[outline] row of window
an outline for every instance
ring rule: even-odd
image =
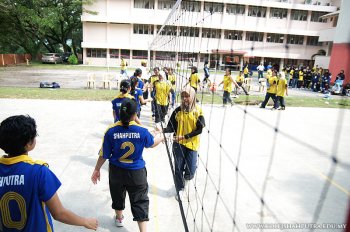
[[[189,37],[199,37],[199,28],[187,27],[179,27],[179,35]],[[221,39],[221,29],[216,29],[202,28],[202,38],[212,38]],[[134,34],[153,34],[153,25],[134,24]],[[224,35],[224,39],[237,40],[242,40],[243,36],[243,31],[225,30]],[[252,41],[261,42],[263,41],[264,33],[262,32],[252,32],[246,31],[246,41]],[[267,33],[266,41],[272,43],[284,43],[284,34]],[[288,35],[286,42],[289,44],[303,44],[304,36],[300,35]],[[177,34],[177,28],[174,26],[165,26],[161,32],[161,35],[176,36]],[[317,46],[319,45],[317,36],[307,36],[307,45],[313,45]],[[161,26],[157,26],[157,31],[160,30]]]
[[[204,2],[204,11],[210,13],[223,13],[224,9],[224,3]],[[226,4],[226,13],[234,15],[244,15],[245,13],[246,6],[237,4]],[[255,17],[266,17],[267,7],[255,6],[248,6],[248,16]],[[181,9],[188,11],[195,12],[200,12],[200,2],[194,1],[182,1],[181,5]],[[288,9],[280,8],[270,8],[270,18],[274,18],[281,19],[287,18]],[[297,10],[291,9],[291,19],[299,21],[306,21],[307,19],[308,11],[304,10]],[[134,0],[134,8],[154,9],[154,0]],[[177,1],[171,0],[158,0],[158,9],[165,10],[171,10]],[[314,12],[314,10],[311,14],[311,22],[327,22],[327,19],[321,19],[320,17],[328,13],[326,12]]]

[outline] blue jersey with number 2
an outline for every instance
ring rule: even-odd
[[[110,163],[118,167],[126,169],[130,169],[135,170],[140,169],[145,167],[145,162],[142,157],[143,149],[150,147],[154,144],[154,138],[147,129],[132,121],[128,127],[124,127],[120,121],[112,125],[105,133],[101,151],[100,152],[100,156],[103,156],[103,158],[108,159]]]
[[[57,177],[48,168],[43,162],[37,162],[33,160],[27,155],[22,155],[10,158],[0,158],[0,231],[13,232],[34,232],[53,231],[52,219],[48,209],[44,204],[54,196],[61,184]]]

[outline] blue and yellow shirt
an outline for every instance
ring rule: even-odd
[[[112,100],[112,108],[116,115],[115,123],[116,122],[120,120],[120,108],[122,103],[124,99],[128,98],[130,99],[134,99],[134,97],[133,96],[129,94],[125,94],[121,93]]]
[[[137,105],[137,110],[139,113],[141,108],[140,97],[143,96],[143,92],[142,89],[138,88],[134,88],[136,89],[130,94],[135,98]]]
[[[49,170],[49,169],[45,163],[41,161],[35,161],[27,155],[21,155],[11,158],[0,157],[0,213],[1,213],[0,230],[13,232],[54,231],[51,216],[48,209],[44,204],[54,196],[61,184],[60,182],[53,172]],[[1,228],[2,223],[3,228]]]
[[[151,147],[154,143],[154,138],[147,129],[141,126],[134,121],[130,122],[129,127],[124,127],[120,121],[111,125],[107,130],[104,136],[102,147],[99,155],[104,157],[104,159],[108,159],[110,163],[118,167],[126,169],[130,169],[135,170],[140,169],[145,167],[145,162],[142,157],[143,149]]]

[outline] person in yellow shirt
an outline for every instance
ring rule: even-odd
[[[270,98],[275,102],[276,101],[277,85],[277,73],[274,69],[272,72],[272,76],[268,78],[267,79],[267,93],[266,93],[264,101],[261,103],[260,108],[265,108]]]
[[[299,76],[297,84],[297,88],[299,89],[303,86],[304,78],[304,73],[302,69],[300,69],[298,74]]]
[[[167,113],[169,104],[168,99],[171,98],[170,94],[171,86],[165,79],[165,73],[161,74],[159,74],[159,80],[158,80],[154,82],[155,96],[154,95],[155,101],[155,123],[165,122],[165,116]]]
[[[175,103],[176,93],[176,77],[174,73],[173,74],[173,70],[172,68],[168,68],[168,81],[170,82],[171,86],[171,107],[174,107]]]
[[[185,185],[185,180],[190,180],[194,178],[197,166],[197,154],[200,144],[200,135],[205,125],[205,119],[201,107],[196,104],[196,93],[194,89],[187,85],[181,92],[181,105],[174,110],[167,125],[163,130],[164,133],[174,133],[174,140],[172,150],[174,155],[175,171],[175,184],[178,195],[181,199]]]
[[[121,62],[120,64],[121,70],[120,74],[124,76],[128,77],[127,72],[126,70],[128,65],[127,60],[126,62],[122,56],[121,58]]]
[[[228,68],[226,68],[224,78],[222,82],[219,85],[223,84],[224,93],[223,94],[223,106],[224,106],[229,102],[230,102],[232,107],[233,103],[231,98],[230,95],[232,91],[232,84],[234,84],[237,88],[241,88],[240,87],[232,77],[231,74],[231,70]]]
[[[244,78],[242,74],[242,71],[239,71],[239,73],[237,77],[236,78],[236,82],[238,85],[239,86],[242,88],[246,95],[250,95],[249,94],[245,89],[243,86],[244,80]],[[236,93],[238,96],[238,89],[240,88],[236,88]]]
[[[284,97],[285,95],[288,96],[288,88],[287,81],[285,77],[285,73],[283,71],[280,75],[280,77],[277,82],[277,87],[276,100],[274,104],[274,109],[285,110],[285,104]],[[279,105],[280,103],[280,107]]]
[[[293,81],[294,71],[293,66],[290,71],[289,88],[290,87],[294,86],[293,85]]]
[[[196,93],[197,91],[199,86],[200,80],[198,73],[198,70],[196,66],[192,66],[191,71],[191,75],[187,84],[185,85],[189,84],[190,84],[190,85],[195,91]]]
[[[151,97],[153,99],[151,103],[152,118],[155,117],[155,104],[156,106],[155,99],[154,100],[155,93],[154,82],[159,80],[159,69],[160,68],[156,67],[153,69],[153,73],[155,73],[149,78],[148,82],[148,86]]]
[[[244,78],[248,78],[249,76],[249,71],[248,64],[246,64],[243,71],[244,77]]]

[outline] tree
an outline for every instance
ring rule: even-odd
[[[49,52],[58,52],[62,49],[64,52],[71,51],[66,41],[73,40],[74,51],[80,50],[80,43],[82,36],[82,25],[80,20],[83,11],[92,14],[97,13],[83,9],[83,5],[91,5],[94,0],[54,0],[50,1],[42,0],[0,0],[0,49],[5,48],[4,44],[10,44],[15,46],[15,48],[22,48],[34,57],[43,48]]]

